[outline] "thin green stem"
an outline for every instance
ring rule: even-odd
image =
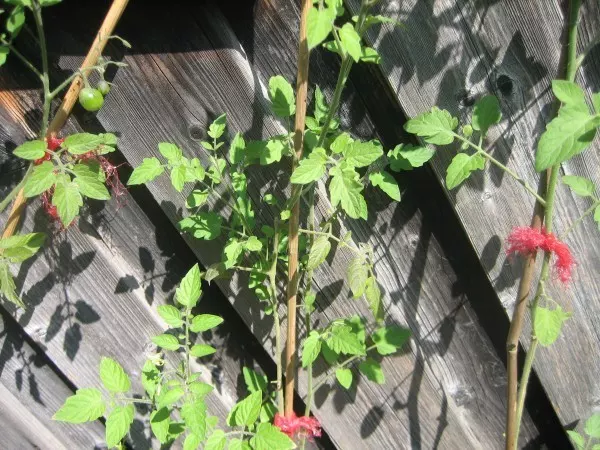
[[[550,265],[551,252],[545,252],[539,280],[535,295],[531,307],[531,318],[532,322],[531,343],[526,355],[517,398],[516,429],[515,436],[507,436],[514,444],[513,448],[517,448],[524,405],[529,381],[538,344],[535,328],[536,309],[544,291]],[[569,16],[569,26],[567,50],[567,56],[566,77],[568,81],[574,81],[577,69],[576,53],[577,43],[577,35],[581,0],[571,0]],[[558,164],[551,168],[547,189],[544,216],[546,230],[549,234],[553,229],[553,215],[555,196],[560,165]]]
[[[242,431],[231,431],[224,434],[224,436],[228,437],[231,436],[247,436],[252,437],[256,435],[257,434],[249,431],[244,431],[246,430]]]
[[[185,316],[185,352],[186,372],[185,370],[186,378],[185,383],[186,387],[186,391],[191,376],[190,359],[190,353],[189,342],[190,344],[189,331],[190,321],[189,321],[191,313],[191,308],[186,307]]]
[[[42,122],[40,133],[40,138],[44,139],[46,136],[49,122],[49,118],[52,99],[50,91],[49,80],[49,70],[48,55],[42,17],[42,9],[38,0],[32,0],[32,9],[38,37],[42,62],[42,79],[44,98]]]
[[[474,143],[459,134],[453,132],[453,135],[458,139],[467,144],[487,159],[492,163],[501,169],[513,178],[520,184],[530,193],[534,196],[539,203],[544,206],[546,205],[546,200],[538,194],[536,190],[523,179],[515,172],[486,152],[481,146]]]
[[[141,399],[129,397],[122,397],[124,398],[119,398],[119,400],[127,402],[134,403],[147,404],[152,405],[153,403],[151,400],[147,399]]]
[[[277,296],[277,287],[276,283],[277,267],[279,243],[279,224],[277,219],[275,219],[274,226],[274,233],[272,246],[271,265],[268,273],[269,281],[269,288],[271,299],[271,306],[273,311],[274,323],[276,362],[276,381],[277,403],[278,411],[283,414],[284,408],[283,377],[282,356],[281,329]]]
[[[572,231],[588,216],[595,212],[596,208],[600,206],[600,199],[594,199],[593,204],[577,219],[573,222],[561,236],[561,240],[565,240]]]
[[[310,235],[317,235],[326,236],[330,239],[336,241],[340,246],[348,248],[358,255],[364,254],[357,248],[349,244],[344,240],[339,238],[331,233],[327,232],[316,231],[304,229],[299,229],[299,232]]]
[[[3,38],[0,41],[1,44],[8,47],[13,54],[18,57],[25,66],[30,70],[43,82],[43,76],[41,72],[21,53],[8,41]]]

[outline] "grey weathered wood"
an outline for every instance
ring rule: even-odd
[[[2,433],[2,448],[72,449],[77,448],[92,448],[104,442],[104,426],[98,421],[84,425],[65,425],[54,421],[50,418],[63,403],[73,392],[45,361],[44,355],[33,349],[27,342],[23,332],[15,326],[9,318],[2,316],[0,327],[0,429]]]
[[[336,443],[342,448],[364,448],[374,445],[390,449],[408,442],[415,448],[455,448],[462,446],[477,448],[485,441],[493,448],[502,442],[503,392],[502,369],[487,340],[475,324],[473,313],[451,294],[452,276],[439,275],[448,270],[434,238],[419,236],[424,232],[417,212],[407,216],[401,212],[402,206],[391,206],[370,192],[374,204],[385,211],[377,223],[369,222],[369,228],[377,229],[400,218],[402,230],[391,227],[381,231],[381,236],[372,236],[366,227],[348,223],[360,240],[370,240],[377,248],[379,261],[377,268],[391,303],[389,310],[392,320],[402,324],[408,321],[416,336],[410,352],[384,362],[389,384],[380,388],[362,382],[357,392],[348,396],[338,393],[329,400],[318,404],[320,418]],[[259,75],[250,67],[233,35],[217,12],[211,8],[198,12],[193,19],[179,19],[177,38],[182,41],[182,30],[186,30],[186,53],[177,53],[181,41],[169,41],[170,33],[143,23],[123,25],[133,35],[141,35],[142,25],[147,37],[149,28],[163,42],[171,42],[157,54],[138,54],[125,58],[130,67],[115,78],[118,87],[113,90],[98,118],[106,129],[119,129],[122,133],[120,148],[133,165],[138,165],[142,158],[156,153],[156,142],[167,140],[179,143],[189,153],[197,153],[197,145],[189,139],[188,128],[193,125],[204,128],[211,118],[223,111],[229,112],[229,123],[232,130],[250,131],[253,136],[274,134],[281,130],[272,119],[264,116],[264,101],[261,91],[268,74]],[[316,277],[325,299],[340,298],[337,302],[323,309],[323,322],[350,313],[366,313],[362,305],[346,300],[348,291],[327,284],[342,278],[348,255],[341,253]],[[240,313],[258,336],[266,337],[271,323],[259,314],[256,304],[249,303],[247,293],[235,285],[221,284]],[[165,177],[149,187],[174,222],[179,219],[184,197],[175,193]],[[204,263],[211,263],[218,257],[214,246],[189,242]],[[442,325],[453,318],[458,330],[453,340],[442,333]],[[262,186],[275,174],[256,170],[256,184]],[[151,51],[152,45],[138,41],[135,46],[140,51]],[[161,94],[147,98],[148,89]],[[392,247],[392,254],[383,253],[386,247]],[[271,213],[262,209],[263,218]],[[441,336],[439,340],[431,338],[437,334]]]
[[[29,309],[15,313],[27,334],[42,347],[56,366],[78,387],[101,387],[97,368],[102,356],[109,356],[120,362],[132,378],[132,392],[142,394],[140,370],[151,347],[150,338],[166,328],[155,308],[169,299],[174,287],[189,268],[183,265],[169,240],[168,230],[156,230],[132,198],[126,194],[122,208],[113,200],[95,214],[84,213],[76,225],[63,232],[55,232],[39,256],[21,267],[17,283],[23,287],[23,298]],[[241,365],[253,365],[252,357],[233,338],[231,325],[224,324],[206,341],[218,347],[217,353],[197,366],[206,381],[216,386],[215,392],[207,397],[208,411],[224,420],[240,393]],[[24,90],[11,92],[15,102],[0,104],[0,115],[8,119],[0,125],[0,135],[3,142],[22,142],[32,136],[21,127],[26,105],[37,102],[35,93]],[[35,203],[29,207],[23,231],[33,230],[35,220],[37,230],[49,229],[51,234],[55,227],[45,223],[44,216]],[[146,415],[135,422],[132,438],[136,448],[144,448],[150,445],[146,439],[149,429]],[[56,423],[57,429],[69,430],[70,426]],[[74,132],[74,126],[72,122],[64,132]]]
[[[560,51],[566,22],[558,2],[469,2],[446,0],[433,2],[382,2],[382,11],[406,24],[405,28],[395,30],[385,26],[374,30],[370,36],[383,57],[382,69],[406,114],[413,117],[437,104],[468,121],[474,99],[489,92],[499,96],[505,120],[490,133],[488,141],[494,156],[516,171],[533,186],[537,185],[538,174],[534,172],[533,159],[538,137],[551,117],[550,80],[561,76],[559,68]],[[598,310],[600,306],[600,287],[596,277],[600,252],[600,241],[597,228],[590,217],[567,239],[578,262],[573,282],[566,288],[555,282],[549,283],[549,295],[574,314],[564,327],[564,335],[551,348],[539,350],[535,367],[563,423],[568,424],[587,417],[597,408],[597,380],[600,373],[600,360],[596,349],[598,341]],[[513,227],[529,223],[534,200],[513,179],[493,168],[475,176],[449,196],[508,313],[513,308],[520,268],[518,258],[512,262],[504,257],[502,242]],[[558,187],[555,226],[559,235],[590,205],[589,201],[576,198],[563,186]],[[562,166],[562,173],[587,176],[600,186],[598,142],[588,150]],[[597,34],[599,26],[597,2],[585,2],[579,37],[582,46]],[[577,80],[590,91],[599,91],[597,48],[585,65]],[[432,165],[442,181],[455,147],[439,148]]]

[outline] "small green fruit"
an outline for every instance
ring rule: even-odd
[[[102,80],[98,83],[97,88],[100,92],[101,92],[103,96],[105,96],[109,93],[110,89],[110,85],[107,81],[103,80]]]
[[[102,94],[98,89],[90,88],[83,88],[79,94],[79,102],[84,109],[88,111],[98,111],[102,107],[104,102],[104,98]]]

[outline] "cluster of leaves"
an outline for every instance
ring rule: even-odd
[[[592,206],[591,211],[593,211],[593,218],[600,230],[600,200],[596,194],[596,187],[592,181],[584,177],[570,175],[570,176],[562,176],[562,182],[570,188],[572,192],[581,197],[591,199],[593,203]]]
[[[158,313],[170,328],[167,332],[153,337],[151,341],[163,350],[184,355],[180,362],[171,370],[165,370],[165,357],[160,353],[151,356],[142,367],[141,383],[146,391],[146,397],[134,398],[127,395],[131,388],[131,381],[120,364],[109,358],[103,358],[100,364],[100,378],[107,394],[95,388],[85,388],[77,390],[76,394],[68,398],[54,416],[55,420],[73,423],[82,423],[106,417],[106,443],[109,448],[119,447],[133,423],[136,403],[151,404],[150,426],[155,437],[163,444],[169,443],[185,435],[182,447],[186,450],[196,449],[202,444],[204,449],[222,450],[228,445],[228,449],[285,450],[295,447],[293,442],[270,423],[274,414],[272,399],[268,396],[266,379],[250,369],[244,368],[244,376],[251,394],[234,405],[226,423],[231,427],[241,427],[240,431],[226,432],[218,427],[218,418],[209,414],[205,399],[213,390],[213,386],[202,381],[202,373],[192,371],[191,359],[207,357],[217,350],[209,345],[195,342],[192,336],[215,328],[223,322],[221,317],[208,314],[193,315],[192,310],[201,298],[202,274],[196,264],[183,278],[175,294],[176,305],[162,305],[158,307]]]
[[[26,11],[34,8],[51,6],[61,2],[63,0],[4,0],[4,3],[13,7],[7,15],[5,19],[5,25],[6,33],[0,33],[0,66],[2,66],[6,61],[14,40],[18,35],[25,24],[26,16]],[[0,20],[3,19],[2,15],[5,11],[0,7]]]
[[[42,233],[31,233],[27,234],[17,235],[0,239],[0,294],[10,302],[24,309],[24,305],[16,290],[16,287],[12,273],[10,269],[10,264],[19,264],[35,255],[39,249],[43,244],[46,236]]]
[[[47,141],[39,139],[26,142],[15,149],[14,155],[35,163],[32,173],[27,177],[23,189],[25,196],[29,198],[38,196],[45,193],[51,198],[51,203],[65,228],[69,226],[79,213],[80,209],[83,204],[83,197],[99,200],[107,200],[111,198],[109,191],[105,185],[107,174],[97,158],[114,151],[117,143],[116,135],[109,133],[100,134],[78,133],[67,137],[58,148],[52,150],[48,148]]]
[[[584,432],[587,437],[573,430],[567,430],[567,433],[571,439],[576,449],[577,450],[584,450],[588,449],[595,450],[600,450],[600,443],[594,443],[594,440],[600,440],[600,414],[596,413],[589,418],[585,423],[584,428]]]
[[[410,330],[397,326],[379,327],[367,337],[365,323],[360,317],[355,316],[348,319],[341,319],[331,322],[326,328],[319,330],[312,330],[302,345],[302,366],[306,368],[311,365],[321,356],[330,367],[340,385],[346,389],[350,389],[353,381],[353,373],[350,367],[351,364],[358,362],[358,369],[368,380],[382,385],[386,381],[380,364],[377,359],[377,354],[384,356],[396,353],[408,340],[410,336]],[[346,355],[346,359],[342,359],[342,355]]]

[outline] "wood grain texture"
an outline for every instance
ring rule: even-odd
[[[13,312],[25,331],[74,385],[81,387],[101,387],[97,369],[102,356],[109,356],[120,362],[132,379],[132,393],[142,394],[140,371],[148,353],[154,350],[149,338],[167,328],[155,310],[157,306],[171,301],[175,286],[191,266],[189,255],[178,255],[169,229],[157,230],[132,198],[126,195],[121,206],[114,200],[105,204],[91,202],[89,207],[84,209],[77,224],[62,233],[45,220],[44,214],[35,202],[28,207],[24,231],[49,229],[51,235],[41,253],[21,266],[16,284],[23,287],[23,298],[28,310]],[[201,339],[217,348],[217,353],[195,365],[203,374],[203,379],[216,387],[215,392],[207,397],[209,411],[224,421],[230,409],[244,391],[241,384],[241,369],[243,365],[253,365],[254,361],[245,344],[237,342],[233,334],[233,326],[225,323],[214,332],[205,334]],[[14,102],[0,104],[0,116],[12,118],[0,125],[0,142],[21,142],[31,137],[20,125],[24,120],[24,105],[35,105],[35,91],[12,91]],[[135,448],[156,448],[156,443],[149,440],[148,415],[139,415],[133,425],[132,440]],[[199,311],[218,313],[212,305],[200,305]],[[70,426],[54,422],[56,430],[70,431]],[[3,383],[14,383],[7,372],[2,378]],[[64,132],[69,133],[76,131],[72,121]],[[10,69],[2,77],[3,81],[14,71]],[[53,405],[54,412],[61,405]]]
[[[406,114],[414,116],[436,105],[449,110],[463,120],[469,119],[474,101],[482,95],[492,93],[499,97],[503,113],[503,122],[489,133],[488,143],[495,157],[516,171],[532,185],[536,185],[538,176],[534,171],[533,160],[538,138],[553,113],[550,80],[561,76],[560,58],[565,22],[559,2],[469,2],[448,0],[431,2],[389,2],[382,5],[382,12],[406,24],[403,29],[375,28],[368,38],[378,47],[383,59],[381,67]],[[566,288],[555,282],[550,284],[549,295],[575,315],[565,326],[563,336],[552,347],[539,351],[535,367],[564,425],[587,418],[597,407],[600,364],[598,352],[598,310],[600,306],[600,285],[596,282],[600,251],[597,227],[589,217],[568,239],[578,263],[573,283]],[[521,266],[519,259],[505,259],[503,241],[513,227],[529,223],[534,200],[513,180],[491,167],[448,195],[497,291],[497,296],[509,313],[514,305]],[[559,186],[555,225],[559,235],[590,205],[588,200],[576,198],[565,186]],[[562,173],[586,176],[600,186],[597,142],[593,147],[562,166]],[[582,45],[598,32],[599,25],[598,2],[585,2],[579,39]],[[600,54],[597,49],[591,53],[577,79],[590,93],[599,89],[598,67]],[[456,151],[455,147],[441,147],[432,163],[440,180],[444,180],[445,170]]]
[[[104,426],[98,421],[84,425],[67,425],[51,420],[52,416],[64,402],[67,397],[74,393],[71,389],[48,364],[44,354],[30,346],[22,330],[2,311],[0,330],[0,431],[2,435],[2,447],[9,449],[25,448],[50,449],[65,449],[92,448],[104,442]]]
[[[493,449],[502,443],[503,401],[503,368],[462,294],[454,291],[456,279],[431,231],[422,219],[414,201],[417,196],[408,189],[404,205],[392,205],[370,190],[371,218],[378,209],[380,217],[365,224],[345,223],[358,240],[372,243],[376,247],[378,263],[376,268],[385,290],[391,322],[409,325],[415,334],[411,347],[403,354],[383,361],[388,381],[382,388],[361,381],[358,389],[347,394],[337,390],[325,401],[323,391],[317,396],[318,416],[339,448],[396,448],[400,446],[416,448],[480,448],[483,441]],[[282,71],[290,73],[284,57],[275,65],[273,56],[264,60],[277,66],[271,71],[253,55],[256,68],[250,65],[238,41],[219,12],[211,5],[181,16],[167,12],[171,28],[152,27],[153,19],[165,23],[164,10],[158,18],[146,8],[144,24],[137,22],[130,6],[121,23],[126,35],[145,36],[135,43],[137,53],[124,59],[131,67],[118,72],[114,80],[117,86],[107,98],[106,107],[96,116],[106,130],[121,130],[120,148],[132,165],[138,165],[143,157],[157,154],[156,143],[167,140],[179,143],[187,154],[198,154],[198,145],[190,138],[223,111],[227,111],[231,131],[241,130],[254,137],[277,134],[282,128],[269,116],[265,116],[264,84],[270,75]],[[342,282],[349,255],[340,251],[317,275],[316,283],[320,290],[320,323],[351,313],[368,314],[363,305],[351,300]],[[262,314],[241,283],[220,283],[240,314],[270,350],[270,320]],[[174,223],[181,217],[184,196],[176,193],[164,177],[150,185],[151,191]],[[282,186],[283,172],[261,170],[253,173],[250,193],[256,203],[264,186]],[[189,241],[200,260],[207,265],[218,258],[217,245]],[[280,4],[264,18],[278,21],[296,14],[290,4]],[[362,111],[347,108],[343,112],[353,119],[361,117]],[[370,135],[374,126],[365,118],[361,130]],[[260,207],[261,219],[272,220],[272,211]],[[290,52],[281,44],[275,50],[280,57]],[[536,432],[527,423],[525,433],[533,438]],[[283,34],[273,34],[283,41],[290,28],[283,28]],[[360,105],[361,99],[356,95],[349,105]]]

